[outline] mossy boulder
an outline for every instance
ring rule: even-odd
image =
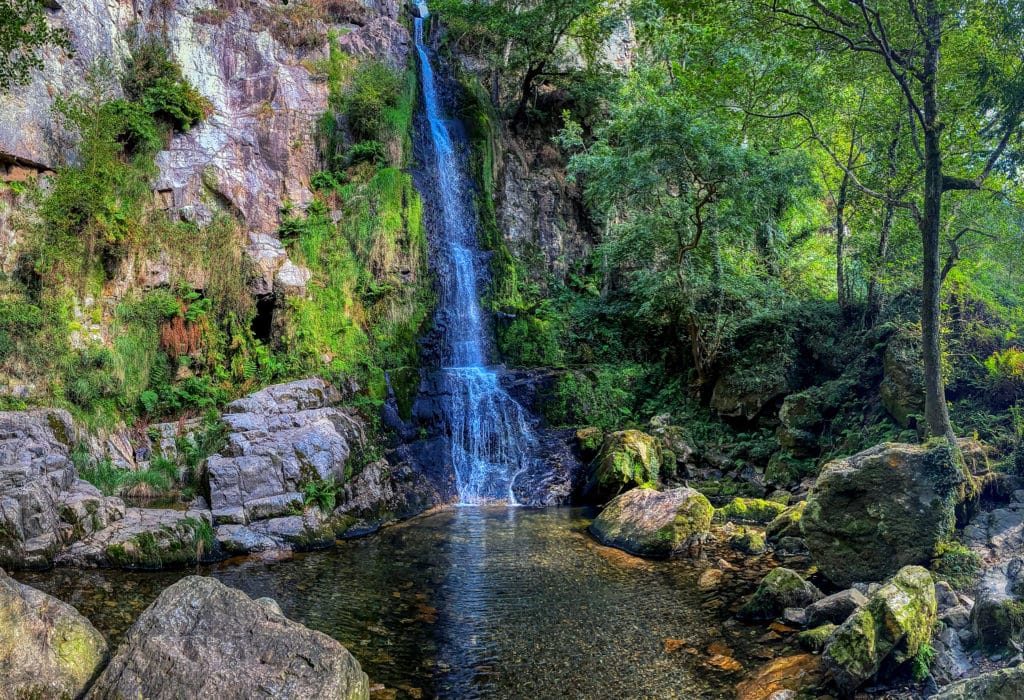
[[[652,558],[665,558],[679,556],[696,556],[708,535],[714,509],[708,500],[696,490],[684,487],[661,492],[651,489],[633,489],[613,499],[593,522],[589,529],[600,542],[640,556]]]
[[[576,442],[581,456],[586,460],[592,460],[600,451],[604,438],[603,431],[599,428],[590,426],[576,430]]]
[[[755,498],[747,498],[737,497],[715,512],[716,519],[733,522],[760,524],[766,524],[772,521],[787,509],[786,505],[773,501]]]
[[[767,548],[764,538],[760,533],[750,529],[742,529],[730,536],[729,541],[730,546],[734,549],[745,554],[756,555],[764,553]]]
[[[828,639],[837,628],[835,624],[827,623],[799,633],[796,638],[797,643],[805,650],[814,653],[820,653],[825,647]]]
[[[608,499],[632,488],[657,484],[663,458],[661,445],[659,441],[650,435],[638,430],[626,430],[611,433],[604,437],[600,452],[592,464],[586,486],[587,495],[598,500]]]
[[[847,696],[852,695],[865,681],[874,676],[883,668],[883,664],[894,666],[905,663],[916,655],[922,646],[930,641],[936,619],[937,605],[933,581],[929,572],[921,566],[909,566],[903,568],[871,597],[866,605],[855,613],[833,633],[824,654],[824,663],[840,691]]]
[[[882,444],[847,458],[836,460],[826,465],[808,497],[800,522],[802,532],[813,559],[823,574],[837,585],[847,586],[856,581],[880,581],[906,565],[927,563],[935,554],[938,544],[947,539],[954,527],[956,507],[965,499],[970,488],[969,478],[945,441],[937,441],[929,445]]]
[[[983,674],[974,678],[958,681],[942,689],[938,694],[933,696],[931,700],[1020,700],[1024,691],[1024,664],[1011,668],[1007,668]]]
[[[772,619],[778,616],[787,608],[803,608],[822,598],[824,594],[812,584],[804,580],[796,571],[783,567],[778,567],[770,572],[762,581],[752,596],[737,614],[744,619]]]
[[[992,652],[1007,652],[1024,642],[1024,559],[1015,557],[987,569],[977,586],[975,604],[971,612],[970,621],[972,633],[981,647]]]
[[[920,331],[912,327],[905,327],[897,330],[889,339],[883,355],[883,380],[880,386],[880,398],[882,404],[896,422],[903,428],[911,427],[916,417],[924,413],[924,375],[921,348]]]
[[[81,695],[107,659],[107,645],[103,637],[86,619],[70,606],[33,588],[20,584],[0,570],[0,696],[14,698],[73,698]]]
[[[802,531],[800,527],[800,523],[807,501],[801,501],[796,504],[788,507],[776,516],[766,527],[765,535],[769,542],[775,543],[785,537],[802,537]]]

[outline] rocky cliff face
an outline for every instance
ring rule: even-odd
[[[403,68],[408,55],[408,33],[397,21],[399,5],[395,0],[278,3],[267,0],[136,2],[100,2],[96,0],[69,0],[50,12],[50,22],[69,31],[75,54],[70,59],[53,49],[44,53],[45,69],[36,72],[29,84],[0,99],[0,181],[15,182],[75,160],[74,136],[62,128],[55,108],[57,98],[85,92],[97,80],[116,98],[121,91],[114,77],[122,70],[136,36],[161,36],[186,77],[212,103],[213,114],[189,132],[175,135],[155,160],[159,171],[152,184],[159,206],[177,217],[203,225],[222,212],[238,220],[246,234],[243,244],[257,271],[252,290],[259,296],[277,290],[301,294],[310,276],[292,265],[275,235],[280,223],[282,202],[305,206],[311,199],[310,178],[320,168],[315,140],[318,120],[327,109],[328,89],[323,65],[328,56],[328,35],[332,29],[342,50],[361,57],[373,56]],[[131,286],[151,287],[166,283],[168,260],[156,260],[127,265],[112,288],[122,293]],[[0,260],[10,272],[16,240],[11,215],[21,202],[7,192],[0,206]],[[194,276],[194,286],[202,287],[202,276]]]

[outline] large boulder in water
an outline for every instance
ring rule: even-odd
[[[107,658],[107,646],[103,637],[86,619],[70,606],[33,588],[20,584],[0,571],[0,698],[72,698],[80,696]]]
[[[140,617],[89,694],[91,698],[117,699],[143,697],[155,700],[163,698],[199,697],[244,700],[252,697],[362,699],[369,698],[368,680],[355,659],[341,644],[324,634],[287,619],[274,601],[267,599],[253,600],[243,592],[226,586],[212,578],[189,576],[168,587]]]
[[[658,558],[697,554],[709,531],[714,509],[706,498],[696,490],[688,488],[678,488],[662,492],[651,489],[633,489],[613,499],[589,527],[595,537],[603,543],[640,556]]]
[[[847,586],[856,581],[879,581],[908,564],[926,564],[935,553],[936,545],[947,537],[954,527],[956,507],[965,497],[969,480],[946,443],[940,441],[931,446],[900,444],[882,444],[850,457],[833,461],[825,466],[809,496],[800,523],[808,547],[821,572],[837,585]]]
[[[591,466],[585,490],[588,495],[599,500],[606,499],[633,488],[657,483],[662,459],[662,449],[658,440],[644,432],[637,430],[626,430],[608,434],[604,439],[600,452]]]
[[[824,663],[836,684],[844,694],[849,695],[880,670],[884,663],[901,664],[913,658],[922,646],[930,641],[937,614],[937,604],[934,584],[929,571],[917,565],[903,568],[871,597],[867,604],[856,612],[833,633],[825,650]]]

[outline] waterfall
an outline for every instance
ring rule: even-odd
[[[537,441],[525,410],[500,386],[497,374],[486,366],[484,315],[478,299],[476,264],[478,248],[475,214],[470,198],[469,179],[464,161],[456,156],[453,140],[440,108],[434,71],[423,40],[423,19],[415,18],[415,44],[419,58],[422,91],[432,150],[432,160],[425,165],[436,187],[438,229],[432,237],[439,294],[436,322],[442,337],[440,380],[444,393],[440,408],[461,504],[475,504],[498,500],[516,504],[513,488],[516,477],[527,470],[536,452]]]

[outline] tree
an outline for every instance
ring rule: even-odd
[[[443,0],[438,9],[461,41],[471,44],[474,51],[488,57],[494,67],[492,97],[497,103],[499,70],[512,71],[517,77],[516,104],[511,119],[513,127],[523,125],[538,82],[542,79],[569,75],[580,58],[593,57],[596,48],[611,30],[606,3],[602,0],[499,0],[484,3],[459,0]],[[564,54],[567,42],[571,42],[577,52],[576,57]]]
[[[899,196],[866,187],[833,150],[834,161],[860,190],[896,208],[909,211],[918,225],[923,250],[921,314],[926,398],[925,416],[930,433],[953,440],[942,375],[940,330],[941,244],[944,194],[955,190],[981,190],[997,168],[1016,161],[1012,148],[1020,138],[1024,105],[1024,47],[1021,41],[1021,8],[1017,2],[918,0],[874,4],[865,0],[773,0],[772,9],[784,26],[812,34],[831,50],[851,52],[870,58],[900,96],[909,127],[907,135],[922,169],[915,196]]]
[[[37,52],[43,47],[51,45],[70,52],[71,47],[67,31],[48,26],[43,5],[39,0],[0,0],[0,92],[5,92],[14,87],[27,84],[31,69],[42,69],[43,63]]]
[[[694,107],[686,91],[670,89],[656,80],[649,84],[640,75],[621,97],[608,122],[598,129],[595,142],[572,157],[570,168],[583,182],[587,200],[611,223],[603,249],[624,277],[637,305],[636,316],[657,320],[688,346],[694,374],[693,388],[699,395],[708,389],[713,369],[736,321],[753,311],[773,283],[756,244],[759,228],[785,214],[807,180],[803,160],[774,156],[740,143],[723,121]],[[570,123],[561,140],[566,145],[580,147],[579,127]]]

